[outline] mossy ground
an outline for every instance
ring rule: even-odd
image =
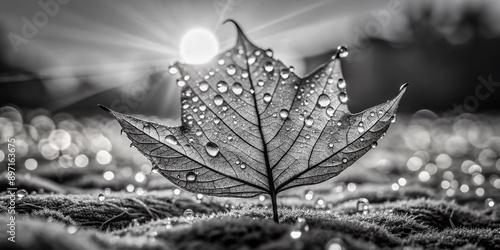
[[[114,191],[101,201],[93,194],[43,194],[29,195],[17,201],[16,243],[7,242],[6,229],[0,232],[0,249],[229,249],[324,249],[329,241],[333,239],[341,242],[348,249],[500,249],[500,207],[473,206],[439,198],[428,189],[414,186],[381,193],[379,188],[371,192],[361,188],[323,209],[306,206],[280,206],[280,225],[270,220],[271,212],[266,203],[254,202],[238,203],[245,200],[229,200],[213,198],[200,202],[182,194],[173,198],[169,192],[152,192],[142,196]],[[298,217],[306,218],[310,230],[303,232],[299,239],[292,239],[290,234]],[[370,210],[367,214],[356,211],[356,200],[364,196],[370,200]],[[0,225],[7,225],[6,207],[9,197],[4,195],[0,197],[0,211],[5,214],[0,217]],[[191,220],[182,216],[186,209],[192,209],[196,216]]]

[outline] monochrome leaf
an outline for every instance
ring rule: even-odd
[[[345,47],[339,46],[337,53],[327,62],[302,79],[292,69],[273,57],[273,50],[264,50],[250,42],[236,23],[238,32],[237,43],[233,48],[219,55],[211,61],[203,65],[174,64],[169,71],[180,76],[176,83],[181,86],[182,126],[170,127],[119,113],[103,107],[115,117],[136,148],[149,159],[158,172],[178,186],[188,191],[216,196],[249,197],[267,193],[275,200],[278,192],[298,186],[320,183],[339,174],[377,144],[395,118],[395,112],[407,85],[402,86],[399,93],[394,99],[356,114],[350,114],[347,104],[346,82],[342,75],[340,60],[348,53]]]

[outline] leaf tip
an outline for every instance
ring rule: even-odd
[[[407,87],[409,86],[409,83],[404,83],[404,84],[400,86],[399,92],[405,92]]]
[[[222,23],[224,24],[230,22],[228,23],[233,23],[237,30],[238,34],[238,43],[242,43],[241,42],[245,43],[245,42],[251,45],[253,45],[249,40],[243,31],[240,26],[235,20],[231,19],[227,19]]]
[[[99,104],[98,103],[98,107],[99,107],[105,111],[109,113],[112,113],[110,109],[107,107],[103,105]]]

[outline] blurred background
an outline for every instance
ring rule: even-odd
[[[398,119],[378,149],[371,152],[341,177],[335,182],[360,183],[368,181],[390,184],[394,191],[412,182],[437,188],[449,197],[461,194],[487,199],[500,189],[500,170],[500,129],[496,113],[500,105],[500,2],[493,0],[466,1],[462,0],[405,0],[267,1],[261,0],[157,1],[39,0],[3,1],[0,13],[0,113],[1,146],[5,150],[7,138],[16,137],[20,170],[26,173],[26,188],[66,192],[60,185],[134,191],[141,186],[140,192],[169,184],[146,175],[151,171],[150,163],[134,149],[129,149],[127,139],[119,134],[119,126],[95,106],[99,103],[126,113],[157,117],[167,123],[178,123],[180,114],[180,89],[176,86],[174,77],[167,73],[168,66],[181,58],[179,45],[184,33],[193,28],[202,27],[216,34],[222,52],[234,45],[236,34],[233,25],[221,25],[228,18],[236,20],[255,44],[275,51],[275,57],[296,68],[297,74],[304,75],[330,58],[341,43],[349,47],[349,56],[343,60],[343,71],[348,83],[349,107],[352,112],[358,112],[394,97],[400,85],[406,82],[411,84],[400,105]],[[33,188],[34,173],[50,181]],[[6,163],[5,153],[0,152],[0,162]],[[374,172],[369,181],[366,177],[366,171]]]

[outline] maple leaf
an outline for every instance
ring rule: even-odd
[[[273,50],[263,50],[250,42],[236,22],[229,20],[234,23],[238,31],[237,45],[206,64],[198,65],[175,64],[169,68],[171,74],[180,74],[177,84],[181,87],[182,126],[171,127],[116,112],[101,106],[115,117],[136,148],[149,159],[159,173],[178,186],[188,191],[216,196],[251,197],[263,194],[271,195],[274,219],[278,223],[276,197],[279,192],[298,186],[319,183],[336,176],[376,145],[394,119],[397,107],[407,85],[402,86],[399,93],[394,99],[356,114],[351,114],[347,107],[346,82],[342,76],[340,58],[347,55],[347,49],[341,46],[331,60],[303,78],[297,77],[292,68],[273,58]]]

